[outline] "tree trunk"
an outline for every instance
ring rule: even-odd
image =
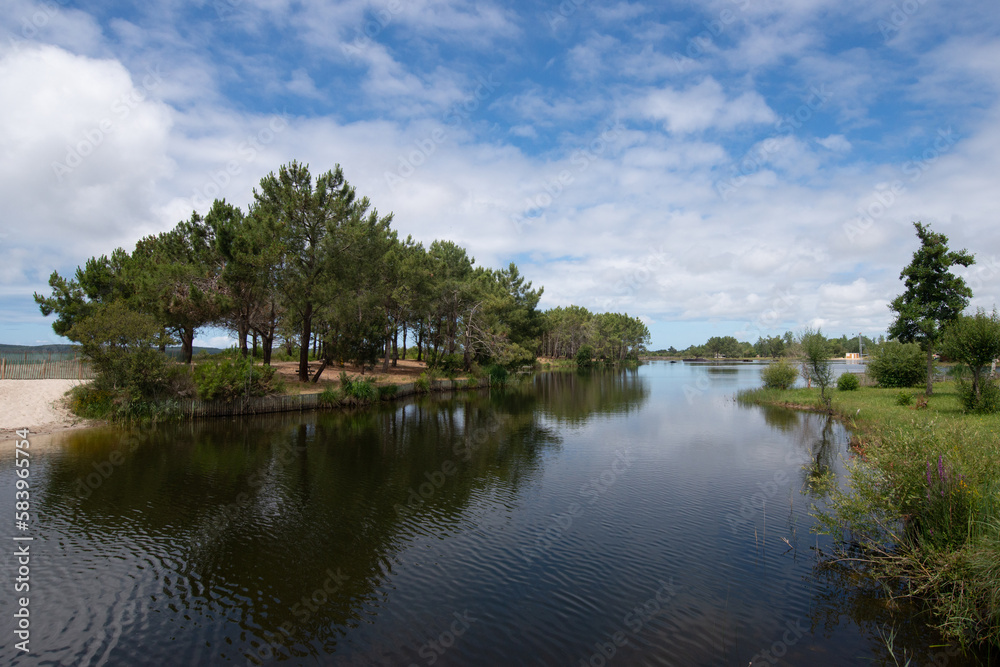
[[[300,340],[299,368],[298,375],[300,382],[307,382],[309,378],[308,369],[309,354],[310,348],[312,307],[310,303],[303,314],[302,330]]]
[[[418,350],[417,357],[416,361],[421,362],[423,357],[424,335],[424,330],[423,321],[421,320],[418,325],[418,339],[417,344]]]
[[[403,327],[403,335],[402,358],[406,360],[407,340],[407,336],[408,328],[407,323],[404,322]]]
[[[237,325],[237,330],[241,356],[245,358],[248,354],[247,341],[248,326],[242,322]]]
[[[182,345],[182,354],[184,363],[191,364],[193,355],[193,340],[195,332],[194,327],[182,327],[180,333]]]
[[[384,354],[382,366],[382,372],[388,372],[390,360],[391,340],[391,336],[387,334],[384,343]]]
[[[325,358],[324,358],[320,366],[316,372],[313,376],[311,380],[312,383],[317,383],[321,375],[327,366],[329,361]]]
[[[929,345],[927,352],[927,369],[926,392],[926,396],[931,396],[933,392],[933,349]]]
[[[399,356],[398,343],[399,333],[397,328],[393,334],[392,345],[392,367],[396,368]]]
[[[252,334],[252,355],[255,359],[257,353],[258,343],[258,335],[255,329]]]

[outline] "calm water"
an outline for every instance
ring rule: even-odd
[[[31,656],[14,650],[11,627],[12,593],[4,593],[0,661],[5,664],[144,665],[276,664],[413,665],[602,665],[893,664],[878,631],[895,625],[897,656],[906,648],[916,664],[976,664],[948,656],[913,610],[894,609],[845,573],[820,566],[817,551],[830,543],[810,532],[810,506],[823,500],[816,473],[841,470],[849,438],[842,427],[818,415],[740,407],[731,399],[738,388],[759,385],[758,367],[655,363],[635,371],[543,374],[521,389],[422,399],[350,414],[300,414],[246,421],[213,421],[128,433],[97,430],[32,441]],[[3,498],[14,504],[12,444],[7,441],[0,461]],[[8,540],[0,557],[10,591],[17,566]]]

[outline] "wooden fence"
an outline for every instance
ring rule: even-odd
[[[80,380],[93,379],[95,375],[90,363],[80,358],[50,361],[46,359],[25,361],[4,358],[0,358],[0,380],[73,379]]]

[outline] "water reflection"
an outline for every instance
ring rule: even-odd
[[[741,408],[731,401],[732,388],[758,382],[757,367],[699,368],[665,364],[629,370],[542,374],[508,390],[423,398],[361,411],[195,422],[148,430],[74,432],[36,464],[40,562],[34,628],[48,663],[158,664],[192,663],[385,664],[465,664],[578,664],[624,627],[631,642],[616,649],[618,664],[746,664],[757,652],[773,645],[789,622],[811,626],[784,657],[791,664],[846,664],[859,658],[884,660],[865,615],[881,603],[878,591],[859,591],[834,571],[817,568],[809,503],[822,503],[824,492],[817,482],[838,471],[848,436],[840,425],[821,415]],[[672,585],[660,608],[635,625],[634,607],[653,598],[666,580]],[[470,618],[448,640],[447,652],[431,648],[461,618]],[[11,664],[34,664],[5,646],[0,653]],[[907,632],[898,645],[925,646]],[[0,462],[5,481],[13,464]],[[897,625],[910,615],[889,616]]]

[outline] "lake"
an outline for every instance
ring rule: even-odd
[[[299,413],[239,420],[211,420],[127,431],[98,429],[32,437],[31,491],[30,655],[15,650],[11,630],[4,630],[0,659],[4,664],[143,665],[284,664],[403,665],[810,665],[893,664],[883,636],[893,628],[896,657],[912,656],[914,664],[979,664],[943,648],[918,611],[890,602],[847,570],[825,565],[831,539],[811,533],[813,504],[822,504],[829,473],[842,474],[850,435],[823,415],[738,406],[732,398],[738,389],[760,385],[758,365],[653,362],[635,369],[540,373],[505,391],[485,390],[419,398],[352,412]],[[14,461],[9,441],[1,459],[3,496],[14,503]],[[19,566],[9,540],[0,557],[10,592]],[[5,619],[12,618],[14,593],[3,595]]]

